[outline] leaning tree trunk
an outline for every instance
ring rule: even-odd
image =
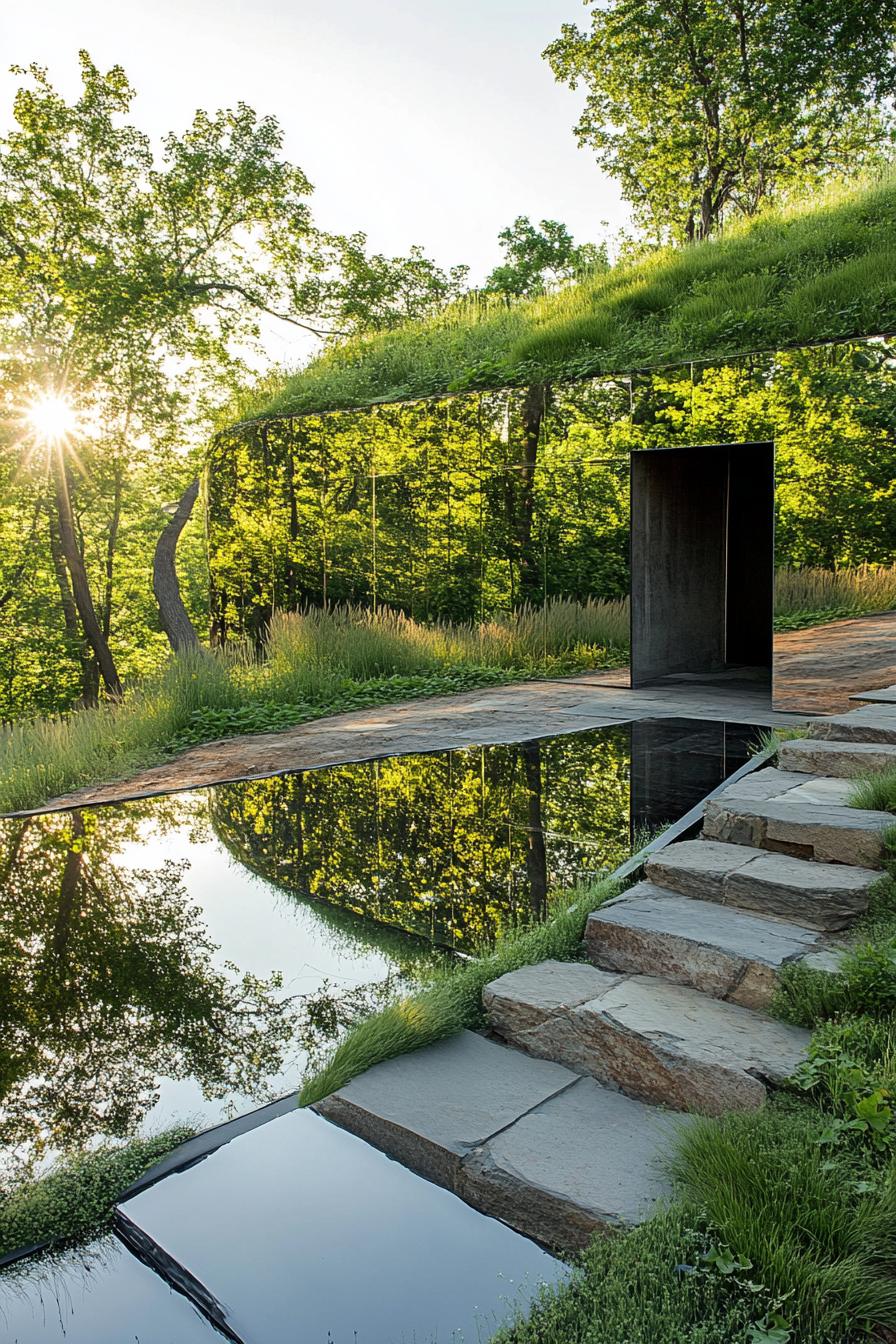
[[[70,578],[72,594],[85,637],[95,656],[104,683],[108,692],[117,697],[121,695],[123,689],[108,642],[103,633],[94,604],[83,558],[76,535],[69,482],[61,445],[55,445],[51,455],[51,464],[60,544]]]
[[[175,654],[198,648],[200,642],[182,599],[176,567],[176,549],[182,531],[190,517],[199,491],[198,477],[188,486],[160,537],[155,550],[153,565],[153,589],[158,605],[161,625]]]

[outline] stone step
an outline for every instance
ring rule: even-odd
[[[811,721],[808,730],[808,738],[814,740],[834,740],[848,742],[884,743],[896,745],[896,705],[869,705],[845,714],[821,718]]]
[[[736,1004],[708,997],[693,988],[642,975],[624,976],[585,965],[549,961],[509,973],[487,986],[482,997],[490,1024],[506,1041],[536,1056],[556,1060],[645,1102],[717,1115],[729,1110],[752,1110],[764,1104],[768,1086],[783,1082],[803,1060],[810,1034]]]
[[[883,742],[804,738],[782,743],[778,753],[778,760],[782,769],[791,772],[802,772],[818,776],[854,779],[865,774],[893,768],[896,764],[896,745]]]
[[[867,909],[869,890],[881,875],[876,871],[847,864],[810,861],[785,854],[715,840],[701,839],[670,844],[649,858],[645,871],[650,882],[696,900],[714,902],[781,919],[806,929],[831,931],[845,928]]]
[[[316,1105],[315,1110],[476,1207],[549,1246],[566,1251],[584,1248],[595,1231],[605,1231],[640,1222],[673,1193],[664,1167],[679,1125],[690,1121],[647,1106],[556,1064],[534,1058],[465,1030],[445,1041],[376,1065]]]
[[[705,805],[703,835],[708,839],[775,851],[815,861],[879,868],[884,856],[883,836],[896,822],[891,813],[856,809],[847,804],[854,786],[848,779],[808,777],[804,774],[771,768],[757,771],[734,783]]]
[[[643,881],[590,915],[584,936],[590,960],[601,970],[653,976],[693,987],[709,995],[755,1009],[767,1008],[772,998],[781,966],[829,952],[828,942],[818,931],[782,920],[755,915],[735,907],[687,897]]]

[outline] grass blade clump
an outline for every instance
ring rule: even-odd
[[[447,694],[531,677],[561,675],[591,667],[620,666],[627,657],[627,603],[615,601],[572,602],[557,598],[537,611],[526,606],[512,616],[480,624],[441,622],[426,626],[388,608],[373,612],[350,606],[274,615],[266,645],[260,654],[239,648],[224,652],[201,651],[173,658],[160,673],[130,690],[123,700],[56,717],[0,727],[0,812],[31,808],[79,787],[126,777],[191,744],[247,732],[278,731],[323,715],[426,695]]]
[[[697,1210],[674,1208],[657,1215],[641,1226],[620,1235],[595,1238],[583,1256],[571,1283],[544,1289],[525,1317],[499,1331],[492,1344],[624,1344],[727,1344],[748,1339],[748,1327],[770,1311],[769,1295],[759,1292],[746,1296],[732,1277],[711,1270],[708,1260],[719,1241]]]
[[[836,1344],[874,1327],[896,1327],[896,1191],[891,1162],[879,1180],[862,1179],[850,1151],[842,1151],[818,1142],[823,1130],[818,1112],[813,1107],[770,1105],[760,1112],[725,1117],[720,1121],[699,1120],[683,1131],[673,1170],[684,1196],[697,1204],[737,1256],[750,1262],[750,1276],[781,1300],[794,1340],[812,1340],[816,1344]]]

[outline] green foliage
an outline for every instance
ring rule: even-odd
[[[215,788],[208,805],[215,832],[238,862],[299,900],[319,902],[320,917],[339,911],[470,955],[483,952],[508,930],[544,917],[549,890],[573,888],[615,869],[630,853],[630,738],[625,725],[597,732],[360,762]],[[543,834],[544,846],[530,844],[533,829]]]
[[[300,1105],[307,1106],[323,1098],[375,1064],[441,1040],[465,1028],[475,1028],[483,1023],[482,992],[487,983],[512,970],[548,959],[573,960],[580,947],[588,912],[617,893],[620,885],[609,880],[589,889],[565,893],[557,898],[546,922],[505,933],[491,953],[449,970],[416,995],[399,1001],[362,1022],[342,1041],[324,1067],[305,1080],[300,1095]]]
[[[217,962],[217,949],[186,889],[182,864],[167,858],[147,869],[131,867],[121,853],[138,840],[147,813],[137,809],[62,813],[7,822],[0,825],[0,881],[5,895],[0,911],[0,959],[4,984],[0,1049],[0,1148],[4,1165],[27,1172],[50,1151],[88,1145],[98,1136],[117,1139],[131,1136],[154,1102],[158,1077],[195,1079],[208,1098],[236,1093],[255,1095],[282,1066],[302,1016],[297,1000],[284,997],[279,974],[264,979]],[[163,831],[167,803],[152,809]]]
[[[610,268],[605,245],[583,244],[578,246],[566,226],[556,220],[542,220],[538,228],[527,217],[519,215],[512,225],[500,232],[498,236],[505,256],[504,262],[491,272],[485,283],[485,291],[516,297],[533,297],[589,272],[605,271]]]
[[[896,770],[891,766],[859,778],[850,793],[849,804],[857,808],[896,813]]]
[[[115,1204],[125,1189],[176,1146],[192,1136],[194,1131],[187,1125],[179,1125],[148,1138],[136,1138],[121,1146],[105,1146],[73,1154],[63,1159],[46,1175],[11,1189],[0,1189],[0,1256],[34,1244],[77,1241],[97,1236],[109,1227]]]
[[[727,230],[724,237],[685,249],[664,249],[533,300],[508,306],[499,296],[471,295],[428,320],[335,346],[282,383],[272,396],[270,383],[244,404],[246,418],[315,413],[483,387],[520,386],[536,380],[588,377],[692,360],[715,360],[750,350],[771,350],[811,341],[838,340],[890,331],[896,326],[891,273],[871,269],[859,287],[853,269],[866,256],[892,253],[896,231],[896,187],[888,178],[850,193],[830,194],[830,203],[819,207],[817,194],[805,205],[768,213],[749,225]],[[704,304],[715,296],[709,315]]]
[[[779,975],[773,1009],[777,1016],[800,1026],[813,1027],[829,1019],[852,1013],[862,1013],[871,1016],[888,1017],[896,1012],[896,917],[891,915],[870,925],[844,955],[836,972],[825,972],[795,963],[784,967]]]
[[[583,84],[588,95],[576,130],[579,144],[593,149],[599,166],[618,180],[640,223],[656,238],[688,241],[711,236],[730,215],[753,215],[768,198],[806,189],[880,158],[891,137],[892,119],[872,97],[887,98],[894,69],[893,42],[896,14],[890,0],[883,0],[868,17],[847,0],[833,0],[825,6],[823,23],[812,6],[744,0],[704,0],[700,5],[671,5],[662,0],[611,0],[593,5],[589,32],[567,23],[545,53],[558,80],[575,88]]]
[[[751,1328],[758,1332],[777,1315],[773,1296],[764,1286],[754,1283],[749,1268],[736,1264],[697,1209],[676,1207],[658,1214],[631,1231],[595,1238],[583,1255],[570,1284],[544,1290],[526,1317],[499,1331],[492,1344],[638,1344],[730,1344],[744,1340],[788,1343],[793,1335],[747,1334]],[[741,1283],[749,1278],[751,1287],[745,1292]]]
[[[889,1159],[883,1165],[875,1138],[876,1103],[867,1108],[874,1113],[860,1149],[829,1141],[829,1126],[813,1107],[772,1103],[760,1112],[729,1115],[720,1121],[696,1120],[681,1132],[674,1172],[683,1195],[701,1209],[736,1256],[750,1264],[750,1278],[760,1282],[778,1302],[795,1340],[812,1340],[814,1344],[840,1344],[847,1337],[896,1324],[896,1191]]]

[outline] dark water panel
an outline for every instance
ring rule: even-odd
[[[295,1111],[243,1135],[189,1170],[171,1176],[123,1205],[125,1214],[226,1306],[228,1322],[247,1344],[459,1344],[489,1340],[501,1322],[532,1299],[539,1285],[565,1279],[568,1269],[531,1242],[309,1111]]]

